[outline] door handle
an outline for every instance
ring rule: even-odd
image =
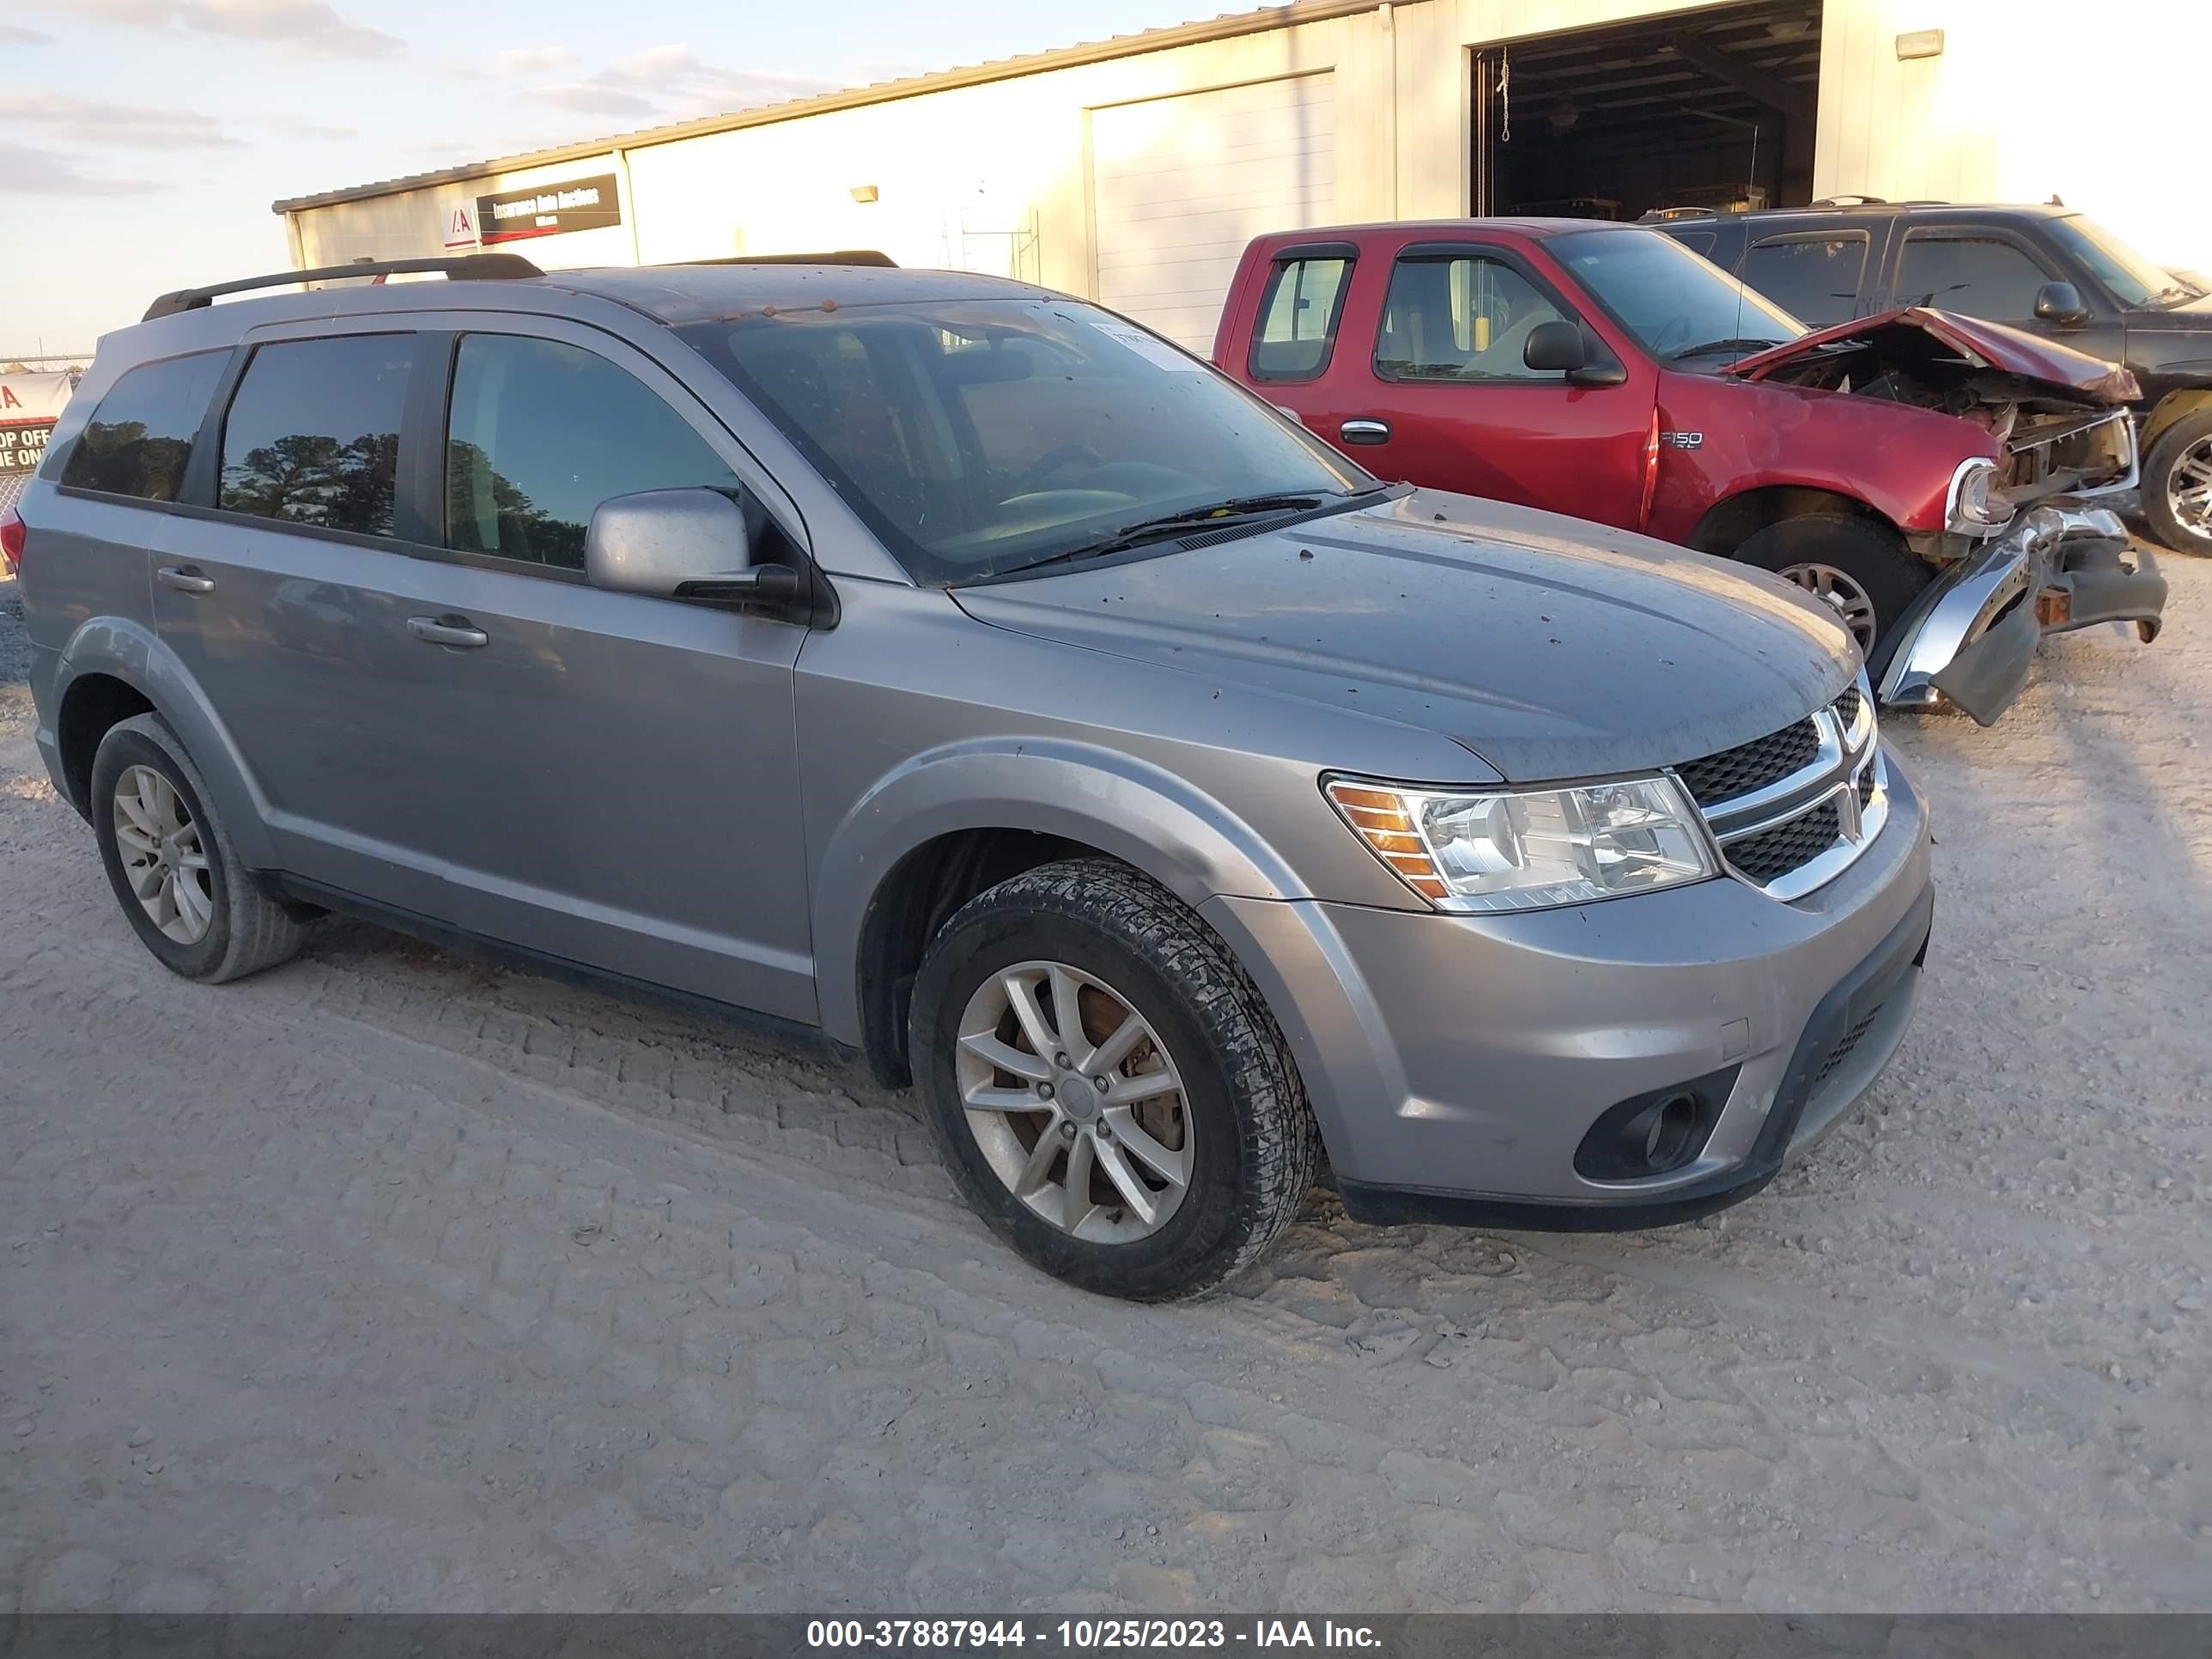
[[[156,571],[157,580],[164,586],[187,594],[205,595],[215,591],[216,583],[199,571],[195,566],[161,567]]]
[[[457,648],[478,648],[489,645],[489,635],[471,624],[466,618],[451,613],[436,617],[409,617],[406,626],[413,637],[428,643]]]
[[[1367,417],[1344,420],[1340,428],[1341,439],[1346,443],[1365,445],[1379,444],[1387,441],[1392,434],[1389,422]]]

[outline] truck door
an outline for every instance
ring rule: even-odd
[[[1614,385],[1580,384],[1563,372],[1528,368],[1522,355],[1531,331],[1548,321],[1577,325],[1593,356],[1617,356],[1572,301],[1516,250],[1499,243],[1469,241],[1407,243],[1386,263],[1373,259],[1356,270],[1322,399],[1322,422],[1307,423],[1380,476],[1571,514],[1628,529],[1638,529],[1657,378],[1640,353],[1620,358],[1625,374]]]

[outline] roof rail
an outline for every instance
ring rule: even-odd
[[[1890,205],[1886,198],[1876,196],[1849,192],[1842,192],[1833,196],[1820,198],[1808,204],[1815,208],[1837,208],[1850,205]]]
[[[365,260],[352,264],[282,272],[161,295],[149,306],[142,320],[148,321],[210,306],[216,297],[264,289],[350,277],[380,277],[393,274],[441,273],[450,280],[499,280],[537,277],[544,274],[536,264],[520,256],[505,253],[478,253],[471,255],[379,261]]]
[[[776,264],[803,264],[897,268],[896,261],[878,250],[850,249],[833,252],[727,256],[677,262],[695,266]]]

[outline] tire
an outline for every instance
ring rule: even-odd
[[[2212,556],[2212,495],[2185,501],[2179,499],[2183,489],[2212,485],[2212,410],[2205,410],[2175,421],[2160,433],[2143,458],[2141,483],[2142,507],[2157,540],[2170,550]]]
[[[1839,513],[1808,514],[1784,520],[1754,532],[1735,549],[1732,557],[1781,575],[1816,593],[1832,592],[1852,601],[1849,610],[1839,613],[1859,642],[1863,655],[1872,664],[1889,632],[1934,574],[1889,526],[1865,518]],[[1815,585],[1824,576],[1831,584],[1826,589]]]
[[[1012,878],[969,901],[931,942],[914,988],[910,1060],[941,1150],[969,1203],[1003,1240],[1042,1270],[1090,1291],[1147,1302],[1203,1293],[1263,1254],[1297,1214],[1316,1177],[1321,1140],[1297,1070],[1261,996],[1217,936],[1190,910],[1136,872],[1109,860],[1086,859],[1048,865]],[[1097,1097],[1080,1073],[1050,1067],[1012,1005],[995,1030],[1009,1038],[1026,1073],[1001,1071],[971,1051],[962,1029],[988,1020],[1007,981],[1059,963],[1076,980],[1077,1030],[1102,1054],[1127,1013],[1142,1020],[1146,1036],[1109,1066],[1114,1093]],[[1055,1106],[972,1113],[963,1089],[1034,1091],[1044,1073],[1059,1079]],[[1158,1173],[1127,1129],[1134,1111],[1154,1158],[1170,1146],[1185,1170],[1181,1188]],[[1158,1220],[1146,1220],[1118,1182],[1130,1171],[1162,1188],[1148,1194]],[[1056,1023],[1059,981],[1039,977],[1030,1012]],[[1077,1142],[1087,1143],[1085,1190],[1103,1201],[1073,1199]],[[1025,1200],[1015,1187],[1041,1158],[1040,1186]],[[1089,1211],[1080,1237],[1066,1226],[1070,1205]],[[1153,1092],[1136,1107],[1115,1103],[1145,1088]],[[1045,1149],[1053,1134],[1073,1137],[1058,1154]],[[1159,1091],[1163,1073],[1181,1080],[1177,1091]]]
[[[215,983],[233,980],[281,963],[298,951],[301,927],[243,868],[224,826],[208,806],[204,781],[178,738],[158,716],[146,714],[119,723],[105,734],[93,760],[90,805],[101,859],[118,903],[147,949],[169,969],[186,978]],[[179,919],[205,908],[198,935],[181,939],[167,931],[135,890],[148,872],[146,822],[159,820],[167,805],[142,775],[150,771],[174,792],[182,832],[160,839],[174,847],[195,848],[204,869],[185,867],[194,853],[186,851],[169,873],[179,896],[160,908]],[[118,793],[128,777],[142,811],[137,817],[118,807]],[[149,793],[157,799],[154,820],[144,817]],[[190,932],[190,922],[179,921],[178,933]],[[182,892],[189,884],[198,897]]]

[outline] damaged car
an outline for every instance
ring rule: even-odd
[[[2135,487],[2137,470],[2128,371],[2008,328],[1915,307],[1816,332],[1658,231],[1581,220],[1456,221],[1279,233],[1248,246],[1223,313],[1213,361],[1380,475],[1590,519],[1761,567],[1821,596],[1854,633],[1884,701],[1911,708],[1947,700],[1988,725],[2019,695],[2041,634],[2117,619],[2154,638],[2166,596],[2163,577],[2099,499]]]
[[[2151,554],[2135,548],[2116,513],[2087,503],[2136,487],[2138,470],[2130,404],[2139,393],[2130,371],[1997,325],[1914,306],[1805,335],[1735,364],[1731,374],[1745,381],[1873,397],[1955,416],[1984,430],[1999,449],[1995,468],[1962,462],[1987,509],[1987,544],[1960,553],[1957,542],[1972,539],[1972,527],[1906,539],[1917,556],[1942,571],[1906,611],[1883,661],[1879,695],[1892,705],[1927,706],[1943,695],[1966,708],[2008,704],[2017,694],[2039,635],[2113,621],[2131,623],[2145,644],[2158,635],[2166,589]],[[1972,653],[1965,647],[1994,634],[1998,642]]]

